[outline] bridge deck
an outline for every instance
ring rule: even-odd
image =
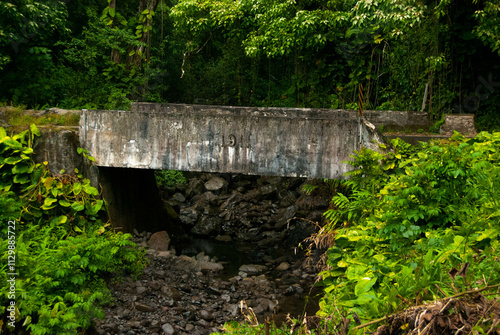
[[[381,140],[367,122],[358,118],[357,113],[343,110],[284,108],[263,108],[141,103],[134,103],[131,111],[84,110],[80,122],[80,140],[99,166],[147,169],[159,169],[289,176],[320,178],[339,178],[350,169],[349,165],[341,162],[349,159],[350,154],[361,147],[373,145],[372,140]]]

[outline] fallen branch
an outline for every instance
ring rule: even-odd
[[[484,287],[479,289],[475,289],[464,292],[459,293],[452,296],[441,299],[441,301],[449,299],[452,299],[466,295],[478,293],[482,291],[487,290],[494,288],[500,287],[500,284],[496,284],[498,285],[493,285]],[[364,328],[371,325],[376,324],[385,320],[390,317],[395,316],[400,313],[394,313],[394,314],[377,319],[360,325],[353,328],[354,329],[359,329]],[[414,308],[423,307],[427,305],[419,305],[419,306],[412,307]]]

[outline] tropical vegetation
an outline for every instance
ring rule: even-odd
[[[436,1],[340,0],[328,1],[306,0],[107,0],[8,0],[0,4],[0,101],[41,109],[49,107],[74,108],[128,108],[131,101],[146,101],[261,106],[285,106],[357,109],[359,88],[363,93],[364,109],[425,110],[436,122],[445,113],[474,113],[480,130],[494,130],[500,127],[497,109],[500,99],[500,4],[499,0],[442,0]]]
[[[117,232],[110,228],[106,218],[105,204],[98,191],[79,172],[54,174],[48,170],[47,163],[34,163],[32,159],[33,152],[32,145],[34,138],[40,133],[34,124],[29,130],[9,136],[4,128],[0,128],[0,249],[0,281],[4,283],[0,287],[0,333],[17,333],[21,327],[35,335],[54,334],[76,334],[89,327],[95,319],[104,315],[102,306],[112,300],[106,285],[113,278],[140,274],[145,264],[144,255],[130,239],[130,235]]]

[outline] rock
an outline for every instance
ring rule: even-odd
[[[290,264],[286,262],[282,262],[276,269],[276,270],[281,271],[285,271],[289,269],[290,268]]]
[[[215,235],[221,232],[223,220],[222,219],[218,217],[202,216],[199,220],[197,224],[191,229],[191,233],[198,235]]]
[[[231,299],[230,295],[225,293],[226,294],[222,294],[220,297],[222,301],[223,299],[225,302],[229,302]]]
[[[277,187],[278,186],[269,184],[261,187],[259,191],[263,196],[264,199],[272,199],[276,196],[277,192]]]
[[[153,312],[154,310],[154,308],[148,305],[142,303],[136,302],[134,303],[135,309],[136,309],[143,312]]]
[[[278,211],[277,216],[278,217],[277,222],[275,226],[276,229],[281,229],[286,225],[288,224],[288,220],[294,217],[296,213],[297,209],[297,207],[293,205],[286,208],[283,208]]]
[[[176,201],[181,203],[185,201],[187,199],[180,193],[176,193],[172,196],[172,200]]]
[[[186,323],[185,330],[188,332],[190,332],[194,330],[195,328],[195,326],[193,325],[188,323],[187,325]]]
[[[154,249],[158,251],[168,251],[169,249],[170,242],[170,238],[167,232],[165,231],[159,231],[161,232],[154,233],[149,240],[148,244],[151,249]]]
[[[132,328],[140,328],[141,326],[141,322],[139,321],[129,321],[128,324],[129,327]]]
[[[199,261],[200,270],[211,271],[220,271],[224,269],[223,265],[219,263],[204,261]]]
[[[327,208],[329,204],[329,198],[324,195],[319,194],[311,195],[303,194],[297,199],[296,204],[300,210],[312,210],[316,208]]]
[[[188,256],[184,255],[180,255],[175,261],[173,265],[174,268],[180,270],[191,272],[196,272],[200,270],[200,266],[198,262],[194,259]]]
[[[175,334],[175,331],[172,325],[168,323],[166,323],[161,326],[161,327],[164,333],[170,335],[171,335]]]
[[[204,190],[204,184],[202,180],[196,178],[190,180],[187,188],[185,193],[188,198],[191,198],[196,195],[202,194]]]
[[[192,200],[197,202],[199,204],[196,204],[196,209],[203,207],[208,203],[212,204],[216,204],[219,202],[220,198],[212,192],[208,191],[204,193],[193,197]]]
[[[238,270],[249,274],[255,274],[263,272],[267,269],[266,266],[262,265],[248,264],[244,265],[242,265]]]
[[[171,298],[176,301],[181,299],[182,298],[182,294],[174,287],[170,286],[163,286],[161,289],[161,291],[166,297]]]
[[[219,236],[215,237],[215,240],[223,242],[231,242],[232,240],[231,236],[227,235],[217,235]]]
[[[160,258],[166,258],[174,256],[172,255],[174,254],[170,251],[159,251],[156,256]]]
[[[180,218],[181,222],[187,225],[193,225],[197,222],[199,214],[197,210],[196,211],[195,206],[192,207],[184,208],[180,211],[179,220]]]
[[[142,286],[140,286],[136,288],[136,291],[138,295],[140,295],[147,291],[147,288]]]
[[[233,304],[226,303],[223,307],[223,311],[227,313],[233,317],[235,317],[237,316],[239,311],[239,307],[238,304]]]
[[[201,310],[203,311],[200,311],[200,318],[204,320],[209,321],[213,320],[214,318],[211,312],[205,310]]]
[[[228,184],[226,180],[220,177],[212,177],[211,179],[207,181],[204,185],[206,190],[211,191],[220,191],[223,189],[227,188],[227,184]]]

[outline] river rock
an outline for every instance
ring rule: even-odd
[[[227,184],[228,184],[226,180],[220,177],[212,177],[211,179],[207,181],[204,185],[206,190],[211,191],[220,191],[223,189],[227,188]]]
[[[222,264],[213,262],[205,261],[199,261],[200,270],[211,271],[220,271],[224,268]]]
[[[134,305],[137,310],[144,312],[153,312],[154,310],[154,308],[148,305],[142,303],[136,302],[135,301]]]
[[[263,272],[267,269],[266,266],[262,265],[251,264],[248,264],[240,266],[239,271],[244,272],[250,274],[255,274]]]
[[[165,285],[166,286],[161,287],[161,291],[166,297],[171,298],[176,301],[181,299],[182,298],[182,294],[174,287]]]
[[[161,327],[164,333],[170,335],[171,335],[175,334],[175,331],[172,325],[168,323],[166,323],[161,326]]]
[[[174,264],[173,265],[175,269],[191,272],[195,272],[200,270],[200,266],[198,262],[194,259],[188,256],[184,255],[180,255],[176,260]]]
[[[191,229],[191,233],[198,235],[217,235],[221,231],[223,220],[218,217],[206,216],[202,216],[195,226]]]
[[[202,310],[199,315],[201,319],[208,321],[210,321],[214,319],[214,317],[212,313],[208,311],[204,310]]]
[[[204,184],[202,180],[195,178],[196,179],[191,179],[188,184],[185,194],[187,198],[191,198],[196,195],[201,194],[204,192]]]
[[[198,220],[199,213],[198,212],[195,207],[195,206],[192,207],[182,208],[180,212],[179,218],[183,224],[190,225],[194,225]]]
[[[165,231],[160,231],[158,232],[153,234],[150,238],[148,242],[149,247],[152,249],[159,251],[168,251],[169,249],[170,242],[170,238],[167,232]]]
[[[219,236],[215,237],[215,240],[223,242],[231,242],[232,240],[231,236],[227,235],[217,235]]]
[[[147,288],[143,286],[140,286],[136,288],[136,291],[138,295],[142,295],[143,293],[147,291]]]
[[[276,269],[276,270],[281,271],[285,271],[289,269],[290,268],[290,264],[286,262],[282,262]]]
[[[186,199],[183,194],[176,192],[178,193],[176,193],[172,196],[172,200],[174,200],[174,201],[182,203],[182,202],[186,201]]]
[[[288,224],[289,219],[293,218],[296,214],[297,208],[295,205],[293,205],[286,208],[283,208],[278,211],[277,216],[278,218],[276,223],[275,226],[276,229],[281,229]]]

